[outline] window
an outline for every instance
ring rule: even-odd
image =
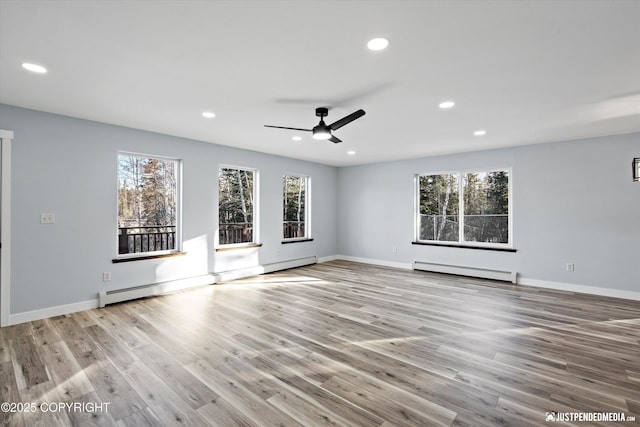
[[[256,170],[231,167],[220,167],[219,171],[218,186],[219,208],[219,245],[226,245],[256,243],[255,203],[256,199]]]
[[[459,242],[459,181],[457,175],[447,174],[429,175],[418,176],[419,186],[419,203],[418,228],[419,232],[418,240],[449,242]]]
[[[308,239],[310,235],[310,227],[308,215],[309,178],[305,176],[285,175],[283,178],[283,240],[297,240]]]
[[[480,246],[511,247],[511,246],[510,171],[505,169],[491,171],[446,173],[430,175],[417,175],[416,180],[418,207],[417,208],[416,241],[429,242],[465,244]]]
[[[120,152],[118,159],[118,255],[179,251],[179,187],[180,160],[146,156]]]

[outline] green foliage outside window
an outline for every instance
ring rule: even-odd
[[[163,159],[123,153],[118,155],[118,226],[119,246],[118,253],[123,254],[176,249],[176,229],[178,209],[178,160]]]
[[[285,175],[283,178],[283,239],[292,239],[308,237],[307,210],[307,197],[308,177],[300,176]]]
[[[219,171],[218,185],[219,217],[219,241],[220,245],[228,244],[249,243],[254,242],[254,202],[255,196],[254,189],[255,171],[247,169],[221,167]]]
[[[499,244],[506,244],[510,243],[509,234],[509,170],[499,170],[498,171],[425,175],[418,176],[418,197],[419,201],[418,240],[448,242],[477,242]]]

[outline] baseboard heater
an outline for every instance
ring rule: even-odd
[[[195,287],[264,274],[317,263],[317,256],[302,258],[235,270],[215,273],[195,277],[139,286],[116,290],[99,292],[98,297],[100,309],[108,304],[112,304],[125,301],[159,295]]]
[[[216,282],[220,282],[233,280],[279,271],[315,264],[317,263],[317,256],[311,256],[302,258],[267,264],[259,266],[246,268],[215,273]]]
[[[416,261],[413,264],[412,269],[417,270],[450,274],[482,278],[505,281],[508,281],[515,284],[517,280],[517,272],[504,271],[470,267],[441,264]]]
[[[206,275],[158,283],[139,286],[116,290],[99,292],[99,308],[105,307],[105,305],[141,298],[159,295],[186,289],[215,283],[215,276],[211,274]]]

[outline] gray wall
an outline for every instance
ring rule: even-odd
[[[631,162],[634,157],[640,157],[640,133],[554,143],[343,168],[339,169],[338,251],[341,255],[400,263],[421,261],[515,271],[527,279],[640,292],[640,184],[631,180]],[[513,240],[516,253],[509,253],[468,249],[413,245],[414,174],[421,173],[511,166],[513,191]],[[575,263],[575,272],[566,272],[566,263]]]
[[[343,168],[337,168],[286,158],[8,106],[0,104],[0,128],[15,131],[12,161],[12,265],[11,314],[93,300],[98,292],[315,255],[322,257],[340,255],[406,264],[418,260],[505,270],[516,270],[526,279],[592,286],[640,292],[640,183],[631,182],[631,158],[640,156],[640,133]],[[413,245],[413,174],[463,169],[512,167],[515,253]],[[116,252],[116,190],[117,152],[121,150],[183,159],[183,229],[185,257],[111,264]],[[213,244],[217,225],[217,170],[219,163],[257,168],[260,172],[260,193],[261,249],[215,253]],[[312,176],[313,242],[281,245],[281,176],[287,172]],[[40,225],[40,212],[56,213],[55,225]],[[103,271],[112,272],[112,282],[102,283]],[[575,263],[575,273],[565,271],[565,263]]]
[[[97,297],[97,292],[194,276],[315,255],[322,257],[336,255],[337,168],[185,139],[8,106],[0,104],[0,128],[16,132],[12,150],[12,253],[11,314],[92,300]],[[117,252],[116,232],[117,222],[117,154],[119,150],[183,159],[183,237],[186,256],[115,264],[111,262]],[[215,253],[214,242],[217,226],[217,172],[219,163],[259,169],[260,193],[261,248]],[[285,172],[311,175],[313,242],[281,245],[282,197],[282,176]],[[55,212],[56,224],[40,225],[40,212]],[[112,272],[112,282],[103,283],[101,274],[106,271]]]

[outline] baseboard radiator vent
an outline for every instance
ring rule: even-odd
[[[504,281],[508,281],[515,284],[517,280],[517,272],[504,271],[451,265],[431,263],[417,261],[413,263],[413,269],[417,270],[466,276],[490,279]]]
[[[117,290],[98,292],[99,307],[102,308],[109,304],[164,294],[190,288],[243,278],[314,264],[318,262],[316,256],[302,258],[235,270],[214,273],[196,277],[140,286],[132,287]]]
[[[302,258],[267,264],[259,266],[221,272],[215,274],[215,278],[217,283],[269,273],[315,264],[318,262],[317,256],[311,256]]]
[[[112,304],[125,301],[141,298],[159,295],[186,289],[215,283],[215,277],[211,274],[201,276],[158,283],[133,287],[117,290],[99,292],[99,307],[101,308],[108,304]]]

